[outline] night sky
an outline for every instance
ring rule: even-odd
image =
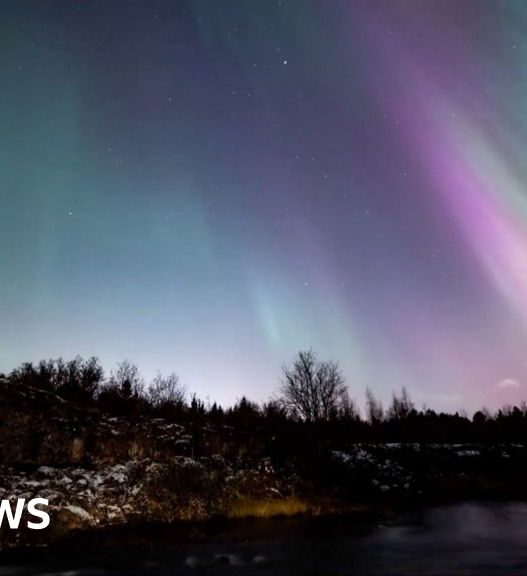
[[[312,347],[321,357],[339,361],[353,396],[361,400],[368,385],[386,402],[394,390],[405,384],[417,405],[452,410],[519,402],[527,385],[527,1],[302,0],[140,1],[0,0],[0,371],[8,371],[24,360],[97,355],[108,371],[124,357],[136,362],[146,377],[175,370],[192,392],[227,404],[244,394],[256,400],[267,399],[278,387],[281,368],[300,349]]]

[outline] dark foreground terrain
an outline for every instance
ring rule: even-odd
[[[26,529],[24,517],[19,530],[10,530],[5,521],[0,529],[0,550],[47,545],[79,533],[89,532],[88,543],[99,533],[118,528],[149,525],[171,525],[167,538],[161,538],[173,551],[164,560],[180,562],[185,549],[174,539],[181,525],[184,535],[192,525],[203,535],[206,526],[223,526],[229,535],[233,521],[299,516],[298,529],[307,530],[323,517],[346,517],[344,534],[389,513],[409,511],[426,505],[476,499],[527,500],[527,449],[522,442],[359,442],[351,432],[317,429],[292,422],[282,423],[283,429],[260,419],[234,425],[219,425],[205,419],[179,421],[142,414],[114,416],[94,408],[79,407],[48,391],[0,380],[0,499],[48,498],[51,526],[40,531]],[[276,523],[263,537],[265,550],[275,529],[286,530],[276,546],[290,548],[293,559],[297,542],[297,523]],[[159,542],[150,538],[151,531],[138,531],[139,541],[156,548]],[[203,543],[202,553],[212,561],[222,551]],[[105,557],[104,546],[97,544],[94,559]],[[118,543],[128,535],[120,532],[107,541]],[[272,557],[268,550],[259,552],[255,545],[254,556]],[[245,523],[242,531],[269,525]],[[217,561],[231,565],[239,561],[221,557]],[[258,559],[250,569],[260,570]]]
[[[121,574],[317,574],[527,574],[527,505],[515,503],[488,503],[464,503],[423,510],[373,522],[344,517],[265,519],[231,521],[227,525],[151,527],[106,530],[78,535],[56,546],[28,551],[13,551],[2,554],[0,574],[40,575]]]

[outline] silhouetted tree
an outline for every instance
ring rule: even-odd
[[[199,418],[203,417],[206,413],[206,407],[203,401],[198,398],[194,393],[191,399],[189,410],[190,415]]]
[[[370,388],[366,388],[365,397],[366,395],[366,402],[365,406],[366,416],[367,421],[372,425],[376,425],[383,421],[384,417],[384,410],[381,402],[376,398],[374,394]]]
[[[403,386],[399,397],[395,392],[392,395],[392,402],[388,410],[388,418],[396,420],[402,420],[408,417],[415,408],[405,387]]]
[[[214,402],[210,408],[208,413],[209,417],[214,424],[220,424],[223,422],[224,416],[224,412],[222,407],[215,402]]]
[[[346,451],[354,442],[479,442],[483,443],[508,442],[523,442],[527,434],[527,405],[524,401],[519,406],[505,405],[494,414],[483,408],[469,418],[463,410],[454,414],[438,413],[425,407],[418,412],[405,388],[393,396],[389,409],[385,412],[381,403],[370,389],[366,390],[365,420],[362,420],[354,402],[349,396],[337,364],[333,362],[320,362],[313,352],[299,352],[291,367],[285,367],[279,396],[261,406],[243,397],[231,408],[225,411],[217,404],[204,403],[194,395],[187,406],[184,388],[175,374],[156,376],[145,394],[142,379],[136,366],[127,361],[120,363],[105,383],[103,368],[95,356],[86,360],[78,356],[72,360],[42,360],[37,363],[25,362],[10,372],[2,385],[24,385],[57,394],[79,405],[95,405],[102,410],[126,416],[153,412],[165,418],[179,419],[189,426],[194,446],[207,445],[202,436],[204,428],[229,429],[252,454],[265,445],[274,461],[285,463],[292,458],[303,459],[306,465],[319,458],[322,463],[330,448]]]
[[[111,413],[124,414],[128,414],[148,408],[148,403],[144,394],[144,382],[136,365],[126,360],[118,364],[116,371],[111,373],[110,377],[98,394],[98,401],[100,408]]]
[[[116,388],[124,399],[129,399],[133,397],[138,397],[142,394],[144,387],[144,382],[136,365],[126,360],[124,360],[118,364],[116,371],[111,373],[108,385]]]
[[[347,391],[344,380],[337,363],[330,361],[319,361],[313,351],[300,351],[292,366],[283,368],[284,379],[280,389],[280,399],[285,409],[292,417],[309,422],[314,422],[328,420],[336,416],[347,396]]]
[[[256,423],[261,415],[260,410],[257,404],[248,400],[244,395],[242,398],[238,400],[234,406],[228,410],[227,417],[230,424],[247,427]]]
[[[86,361],[79,356],[65,363],[60,358],[56,363],[56,389],[57,393],[66,399],[81,404],[88,404],[92,402],[103,381],[104,375],[104,371],[97,358],[92,357]]]
[[[103,381],[104,372],[97,358],[93,357],[87,360],[78,356],[66,363],[60,358],[56,360],[41,360],[36,367],[31,363],[25,363],[11,373],[9,377],[10,381],[16,384],[23,384],[44,390],[56,393],[68,400],[83,404],[92,403],[99,387]]]
[[[14,384],[20,385],[20,384],[50,391],[54,390],[52,361],[46,361],[42,360],[36,368],[32,362],[25,362],[10,372],[9,377],[9,381]]]
[[[473,416],[472,421],[476,426],[480,426],[484,425],[487,420],[487,418],[486,414],[482,411],[476,411]]]
[[[178,409],[184,407],[186,400],[186,389],[180,382],[178,377],[174,372],[165,377],[158,373],[151,383],[148,389],[148,393],[147,397],[154,408],[173,407]]]
[[[355,402],[346,390],[346,391],[342,396],[339,408],[338,409],[338,417],[344,420],[353,421],[360,421],[360,413],[358,408]]]
[[[262,409],[262,413],[266,419],[273,420],[283,420],[287,419],[287,413],[283,405],[280,401],[275,399],[271,399],[271,400],[263,405]]]

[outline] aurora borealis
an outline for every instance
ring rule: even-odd
[[[436,0],[125,1],[0,0],[0,278],[0,372],[28,359],[98,355],[107,370],[124,357],[136,362],[146,376],[175,370],[191,391],[227,404],[243,394],[260,401],[276,391],[281,368],[299,349],[313,347],[321,357],[338,359],[353,396],[361,400],[368,385],[386,402],[392,391],[406,385],[417,405],[449,410],[521,402],[527,385],[527,162],[527,2],[520,1]]]

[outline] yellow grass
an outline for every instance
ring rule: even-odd
[[[290,516],[312,512],[313,508],[311,504],[297,498],[293,498],[268,500],[262,499],[253,499],[247,498],[241,499],[235,502],[228,512],[228,516],[232,518],[240,518],[255,517],[264,518],[276,516]]]

